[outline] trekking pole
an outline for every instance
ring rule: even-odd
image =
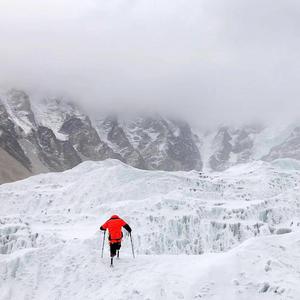
[[[103,238],[102,249],[101,258],[103,258],[104,247],[105,239],[106,229],[104,232]]]
[[[131,232],[129,233],[131,242],[132,252],[133,258],[135,258],[134,249],[132,238]]]

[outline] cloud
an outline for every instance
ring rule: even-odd
[[[0,64],[1,68],[0,81],[1,86],[16,86],[47,91],[54,93],[66,93],[88,104],[102,108],[138,108],[169,111],[192,119],[210,123],[258,117],[267,118],[295,117],[299,109],[300,25],[300,3],[295,0],[226,0],[152,0],[96,0],[51,0],[38,1],[30,0],[2,0],[0,6]]]

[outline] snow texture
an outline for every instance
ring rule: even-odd
[[[70,170],[60,173],[41,174],[21,181],[0,186],[0,300],[37,299],[166,299],[254,299],[299,299],[300,261],[300,173],[293,162],[273,165],[266,162],[257,162],[235,166],[222,173],[205,174],[200,172],[171,172],[138,170],[115,160],[108,160],[99,162],[85,162]],[[133,227],[133,239],[137,257],[132,259],[129,237],[125,235],[121,251],[121,259],[115,262],[115,268],[109,268],[109,252],[106,244],[103,260],[101,256],[102,234],[99,230],[99,225],[116,212]]]

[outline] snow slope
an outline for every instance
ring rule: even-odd
[[[51,173],[35,176],[25,180],[0,186],[0,299],[189,299],[298,299],[300,292],[298,285],[300,277],[300,193],[298,188],[300,171],[286,167],[294,164],[275,165],[259,162],[233,167],[225,172],[206,175],[198,172],[163,172],[138,170],[114,160],[98,162],[85,162],[70,170],[60,173]],[[108,267],[108,247],[105,248],[105,259],[100,258],[102,236],[98,229],[99,225],[113,213],[118,213],[132,226],[137,258],[132,260],[129,238],[125,236],[121,256],[114,269]]]
[[[228,253],[185,256],[184,255],[172,256],[161,255],[157,256],[139,256],[134,260],[127,254],[119,260],[113,270],[108,265],[108,260],[101,260],[99,256],[99,250],[96,243],[88,239],[71,240],[67,242],[36,249],[24,250],[5,258],[1,257],[2,274],[1,299],[129,299],[233,299],[298,299],[300,291],[299,283],[300,277],[300,234],[296,233],[283,236],[276,236],[252,239]]]

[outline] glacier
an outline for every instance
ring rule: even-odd
[[[0,185],[0,299],[217,299],[297,299],[300,292],[298,284],[300,277],[300,173],[297,162],[288,159],[271,163],[258,161],[234,166],[223,172],[207,173],[196,171],[178,172],[154,171],[136,169],[117,160],[109,160],[94,162],[86,161],[72,169],[59,173],[40,174],[17,182]],[[107,243],[105,247],[104,260],[100,257],[102,237],[98,227],[115,212],[125,219],[133,229],[133,238],[137,259],[132,258],[129,238],[125,235],[121,251],[121,258],[113,269],[109,268],[109,257]]]

